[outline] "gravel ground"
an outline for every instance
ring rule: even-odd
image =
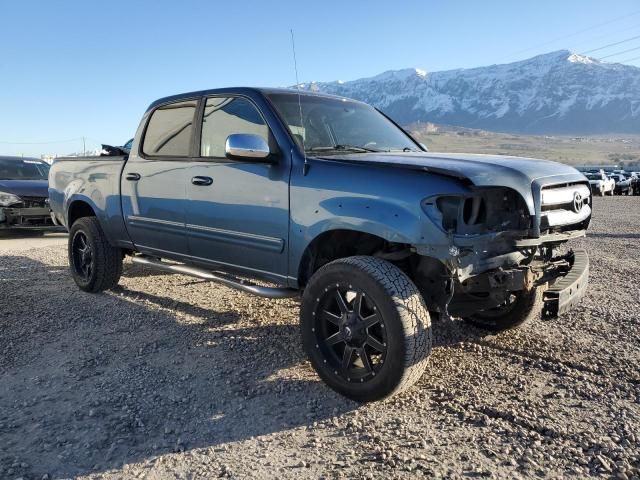
[[[232,478],[411,478],[418,476],[457,478],[599,477],[629,479],[640,477],[640,197],[595,198],[595,218],[588,238],[573,243],[588,248],[593,272],[588,296],[574,312],[555,322],[536,321],[516,331],[492,336],[456,321],[434,322],[435,347],[426,373],[415,388],[386,402],[361,406],[340,397],[321,384],[302,353],[297,325],[298,305],[290,300],[268,301],[186,277],[159,274],[128,264],[118,290],[94,296],[78,291],[67,272],[65,248],[59,245],[27,250],[9,250],[0,243],[0,478],[198,478],[224,476]]]

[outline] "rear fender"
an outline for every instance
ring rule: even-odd
[[[110,244],[120,246],[125,246],[121,240],[128,237],[120,236],[127,233],[122,232],[119,197],[115,195],[107,197],[106,200],[99,195],[97,199],[80,193],[76,193],[65,197],[64,202],[65,224],[69,230],[71,228],[70,217],[73,207],[79,203],[86,205],[91,209],[98,220],[106,237]],[[117,213],[110,217],[108,212]]]

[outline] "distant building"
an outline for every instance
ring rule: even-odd
[[[56,158],[61,157],[70,157],[93,156],[100,156],[102,149],[92,149],[85,152],[77,152],[66,154],[61,155],[55,154],[41,154],[40,159],[50,164],[52,164]]]

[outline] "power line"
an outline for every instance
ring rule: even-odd
[[[511,55],[515,55],[529,51],[540,48],[540,47],[547,46],[561,40],[577,36],[583,33],[594,30],[601,27],[640,14],[640,9],[639,11],[635,11],[625,15],[611,19],[607,21],[599,23],[569,34],[561,36],[540,44],[515,52]]]
[[[613,43],[606,45],[593,49],[585,51],[581,53],[583,55],[602,50],[611,47],[615,46],[635,40],[639,38],[640,38],[640,34],[636,36],[632,37]]]
[[[605,34],[592,37],[587,40],[578,41],[575,48],[570,48],[570,50],[577,51],[587,47],[594,44],[599,45],[601,39],[609,39],[618,37],[620,34],[625,33],[632,30],[640,30],[640,25],[636,24],[622,29],[618,29],[613,33],[609,32]]]
[[[634,51],[640,50],[640,46],[638,47],[636,47],[622,51],[615,53],[602,57],[599,58],[599,60],[601,60],[626,53]]]
[[[636,60],[640,60],[640,56],[639,56],[617,62],[620,63],[626,63],[631,62]]]

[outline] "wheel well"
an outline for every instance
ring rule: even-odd
[[[87,202],[77,200],[71,204],[68,211],[67,226],[70,229],[74,222],[80,218],[84,217],[97,216],[92,208]]]
[[[368,255],[387,259],[391,261],[400,261],[410,256],[411,252],[410,246],[405,244],[389,242],[382,238],[375,235],[363,232],[348,230],[332,230],[323,233],[316,237],[306,248],[301,260],[298,273],[298,283],[300,287],[304,286],[315,271],[324,265],[336,259],[359,255]]]

